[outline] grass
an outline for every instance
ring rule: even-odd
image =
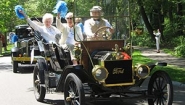
[[[185,83],[185,69],[183,68],[176,67],[176,66],[169,65],[167,66],[157,66],[152,70],[151,75],[156,71],[158,70],[162,70],[168,73],[171,78],[173,81],[177,81],[180,82]],[[156,61],[150,59],[141,55],[141,52],[138,50],[134,50],[133,57],[133,63],[136,64],[140,63],[141,64],[155,63]]]
[[[11,55],[11,48],[15,45],[13,44],[8,44],[7,46],[7,50],[5,52],[3,46],[2,48],[2,54],[0,56],[6,56]]]

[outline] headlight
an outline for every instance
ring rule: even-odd
[[[92,74],[97,81],[101,82],[105,80],[108,76],[108,72],[106,68],[99,65],[95,65],[93,69],[92,70]]]
[[[143,79],[147,77],[150,73],[150,70],[148,66],[144,65],[139,65],[141,66],[138,66],[136,70],[136,74],[139,78]]]
[[[21,41],[21,47],[26,47],[27,46],[27,42],[25,41]]]

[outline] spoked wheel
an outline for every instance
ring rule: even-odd
[[[85,96],[83,86],[81,81],[75,74],[71,73],[69,74],[68,74],[65,81],[64,90],[64,97],[65,105],[85,105]]]
[[[39,72],[38,65],[37,63],[36,65],[33,72],[33,78],[34,90],[34,94],[37,101],[42,102],[44,100],[46,92],[46,88],[43,86],[41,86],[40,81],[40,79],[39,74],[40,76]]]
[[[156,72],[151,76],[148,86],[148,95],[154,96],[154,98],[152,98],[148,99],[148,104],[151,105],[172,105],[173,99],[173,88],[171,80],[169,76],[166,72],[162,71],[158,71]]]

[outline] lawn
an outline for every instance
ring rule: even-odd
[[[156,71],[158,70],[162,70],[168,73],[171,78],[173,81],[177,81],[180,82],[185,83],[185,69],[183,68],[176,67],[176,66],[169,65],[167,66],[157,66],[152,70],[151,74]],[[133,63],[135,64],[139,63],[142,64],[155,63],[155,61],[141,55],[141,52],[138,50],[134,50],[133,57]]]
[[[11,55],[11,48],[15,45],[13,44],[8,44],[7,47],[7,51],[4,51],[4,48],[2,48],[2,54],[0,56],[7,56]]]

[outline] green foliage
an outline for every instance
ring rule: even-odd
[[[0,18],[0,31],[4,33],[8,31],[11,31],[14,27],[16,21],[14,21],[16,16],[15,17],[14,8],[15,4],[17,4],[17,0],[13,0],[9,1],[5,0],[1,0],[0,3],[1,10],[0,13],[1,17]]]
[[[136,35],[135,32],[132,32],[132,40],[133,38],[132,43],[134,46],[147,46],[151,47],[155,45],[155,43],[151,41],[151,39],[148,34],[149,33],[144,33],[141,35]]]
[[[132,56],[133,61],[134,65],[139,64],[147,64],[153,62],[154,62],[154,61],[148,58],[141,55],[141,51],[137,49],[134,49],[134,52]]]
[[[185,57],[185,37],[184,36],[180,36],[179,38],[180,42],[178,46],[176,47],[175,48],[175,53],[177,56],[181,56]]]

